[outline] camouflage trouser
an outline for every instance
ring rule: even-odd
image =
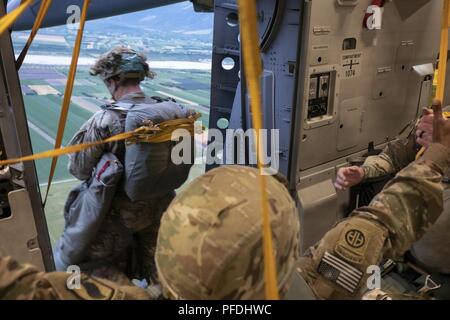
[[[157,282],[157,272],[154,259],[161,217],[175,196],[174,191],[164,196],[153,199],[149,202],[137,202],[129,203],[125,206],[123,201],[119,209],[122,220],[127,228],[133,232],[133,266],[131,271],[134,277],[140,279],[145,279],[152,283]]]
[[[89,248],[86,257],[86,263],[81,265],[82,270],[92,275],[123,283],[127,282],[125,274],[132,279],[144,279],[155,284],[157,280],[157,273],[154,258],[161,217],[176,194],[171,193],[166,196],[155,198],[147,202],[132,202],[127,198],[119,196],[114,200],[113,209],[105,220],[94,241]]]
[[[88,274],[113,281],[122,285],[129,285],[130,281],[125,274],[127,270],[127,252],[132,242],[132,233],[124,227],[120,219],[120,216],[111,212],[106,218],[95,239],[88,249],[84,263],[80,265],[81,269]]]

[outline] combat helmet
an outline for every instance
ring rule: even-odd
[[[145,55],[127,47],[123,46],[120,46],[113,49],[107,53],[101,56],[91,69],[90,74],[95,76],[99,75],[104,81],[116,76],[120,77],[120,80],[129,79],[138,79],[142,81],[147,77],[151,79],[155,78],[155,73],[150,68],[147,62],[147,59]]]
[[[240,166],[224,166],[210,171],[192,182],[188,187],[179,193],[162,217],[155,258],[159,277],[165,296],[171,299],[265,299],[262,236],[262,219],[257,169]],[[295,204],[285,186],[273,177],[268,177],[267,186],[274,249],[276,260],[279,288],[282,296],[286,291],[299,253],[299,222]]]

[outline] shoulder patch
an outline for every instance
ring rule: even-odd
[[[336,246],[335,251],[343,258],[350,262],[359,264],[363,261],[370,239],[372,236],[372,232],[360,226],[356,226],[351,224],[347,224],[343,230]]]
[[[103,280],[88,276],[84,274],[81,275],[80,284],[79,288],[69,289],[68,284],[70,274],[60,272],[56,272],[54,273],[49,273],[46,277],[51,285],[57,296],[62,300],[119,300],[123,299],[123,294],[112,285],[107,283],[109,282]]]
[[[98,280],[94,278],[83,276],[81,280],[81,285],[79,289],[73,290],[74,294],[82,300],[110,300],[113,298],[115,291],[113,288]]]

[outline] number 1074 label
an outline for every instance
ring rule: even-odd
[[[346,79],[359,77],[361,75],[362,63],[362,52],[358,52],[360,53],[351,53],[342,55],[342,65],[341,63],[343,77]]]

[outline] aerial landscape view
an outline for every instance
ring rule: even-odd
[[[89,74],[89,70],[98,56],[119,45],[126,45],[143,52],[147,55],[151,67],[157,74],[156,78],[143,82],[143,89],[148,96],[172,97],[179,103],[194,109],[202,114],[202,125],[208,127],[211,66],[211,51],[213,20],[213,15],[208,13],[195,13],[190,1],[177,4],[126,15],[87,22],[78,67],[63,143],[66,145],[82,124],[112,98],[110,94],[101,80]],[[53,149],[55,140],[67,76],[69,69],[76,31],[69,25],[40,30],[20,71],[20,77],[34,153]],[[79,183],[67,170],[67,156],[59,159],[54,181],[46,207],[46,213],[51,239],[54,244],[64,228],[63,205],[70,190]],[[51,159],[36,161],[36,168],[42,192],[45,192],[51,163]],[[29,32],[13,32],[12,36],[17,56],[27,40]],[[201,174],[202,166],[192,168],[191,177]],[[168,19],[176,15],[178,19]]]

